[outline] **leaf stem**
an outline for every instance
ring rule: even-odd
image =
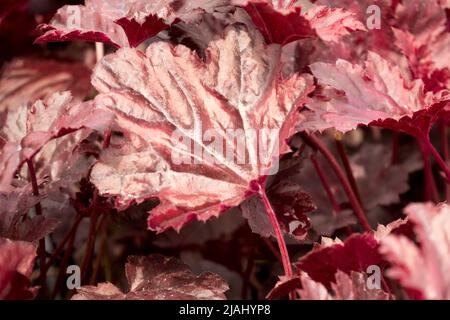
[[[327,177],[326,176],[323,170],[317,160],[314,154],[310,158],[310,159],[314,167],[323,186],[332,206],[334,211],[333,214],[337,214],[341,211],[340,206],[337,201],[331,189],[331,187]]]
[[[107,232],[108,230],[106,220],[107,222],[108,217],[107,215],[103,215],[99,224],[98,230],[101,234],[99,250],[97,256],[96,260],[91,277],[90,282],[91,285],[94,285],[96,280],[102,263],[102,259],[106,249]]]
[[[104,44],[100,42],[96,42],[95,44],[96,54],[97,64],[104,56]]]
[[[282,263],[284,271],[286,277],[291,278],[293,277],[293,273],[289,255],[282,231],[275,213],[266,194],[264,186],[257,182],[258,193],[262,200],[265,207],[266,211],[275,233],[277,240],[281,256]],[[294,300],[296,296],[294,292],[289,293],[289,300]]]
[[[51,295],[51,299],[54,300],[61,288],[62,283],[66,274],[66,272],[68,264],[73,252],[73,247],[75,239],[76,233],[71,233],[70,237],[67,243],[66,249],[62,260],[59,267],[59,270],[56,282]]]
[[[279,252],[273,244],[273,243],[270,239],[266,238],[263,238],[263,240],[265,244],[269,250],[277,260],[281,263],[282,263],[282,259],[280,254]]]
[[[268,216],[275,233],[277,240],[281,256],[283,266],[285,274],[289,278],[293,276],[293,273],[288,252],[286,244],[284,240],[283,234],[275,213],[268,199],[265,191],[264,186],[258,183],[257,188],[258,186],[258,193],[262,200]]]
[[[391,161],[391,165],[394,165],[398,163],[399,159],[399,145],[400,135],[399,133],[394,131],[393,133],[392,140],[392,150]]]
[[[348,198],[353,209],[355,214],[363,228],[367,231],[371,232],[372,230],[365,215],[364,211],[347,178],[344,172],[340,166],[336,159],[329,149],[315,136],[313,134],[309,135],[305,132],[299,133],[306,143],[307,143],[312,147],[320,152],[325,158],[337,176]]]
[[[353,190],[361,205],[362,205],[362,203],[358,187],[356,181],[354,177],[353,171],[350,164],[345,147],[341,141],[342,140],[335,139],[335,143],[346,173],[347,178],[351,185]]]
[[[446,124],[442,121],[439,125],[441,142],[442,146],[442,150],[444,157],[445,162],[448,163],[450,162],[450,149],[449,145],[448,132]],[[450,186],[447,184],[445,184],[445,193],[447,202],[450,202]]]
[[[247,295],[249,290],[248,290],[250,286],[250,279],[252,271],[254,267],[255,250],[253,248],[250,253],[249,257],[247,260],[247,264],[244,271],[243,276],[243,282],[241,292],[241,296],[243,300],[246,300],[248,295]]]
[[[76,232],[81,221],[83,217],[81,216],[77,216],[77,217],[71,228],[64,238],[58,246],[53,252],[51,256],[47,262],[45,269],[45,273],[50,268],[62,251],[63,251],[66,244],[72,237]]]
[[[40,270],[39,280],[42,289],[45,293],[46,289],[46,248],[45,237],[39,240],[39,244],[38,251]],[[39,197],[39,187],[37,181],[36,173],[32,158],[25,161],[27,162],[29,175],[30,178],[34,196]],[[35,211],[37,216],[42,216],[42,207],[40,201],[35,204]]]
[[[420,148],[424,166],[424,172],[425,186],[424,195],[425,201],[430,201],[437,202],[439,198],[435,180],[434,177],[429,153],[428,152],[427,147],[420,143]]]
[[[86,249],[81,268],[82,280],[83,284],[87,278],[88,270],[90,264],[94,253],[96,240],[97,230],[97,220],[98,216],[96,208],[96,204],[98,199],[98,191],[95,189],[92,201],[90,211],[90,219],[91,219],[89,232],[88,241],[86,245]]]
[[[446,176],[447,183],[450,183],[450,169],[445,161],[438,152],[432,144],[428,138],[422,140],[422,142],[426,149],[431,152],[437,163]]]

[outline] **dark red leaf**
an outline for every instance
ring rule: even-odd
[[[335,275],[338,270],[342,271],[348,274],[352,271],[361,272],[366,272],[367,266],[376,265],[382,268],[385,264],[382,257],[378,251],[379,243],[377,239],[371,234],[353,234],[342,243],[338,243],[324,246],[323,245],[316,248],[311,252],[301,258],[296,264],[299,270],[306,272],[313,280],[321,283],[328,287],[335,281]]]
[[[136,47],[147,39],[170,27],[164,21],[164,20],[155,15],[149,15],[143,24],[138,23],[135,19],[130,20],[126,18],[122,18],[116,21],[117,24],[121,26],[127,35],[128,40],[130,47]]]
[[[267,43],[275,43],[283,45],[302,38],[313,37],[317,35],[306,18],[301,15],[301,7],[293,7],[292,9],[280,10],[276,10],[270,2],[266,1],[249,1],[247,5],[244,8],[251,17],[253,22],[263,35]]]

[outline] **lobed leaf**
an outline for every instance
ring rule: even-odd
[[[102,195],[115,196],[118,209],[126,208],[132,203],[158,197],[162,203],[150,213],[149,227],[160,232],[170,228],[179,229],[192,219],[205,220],[241,203],[248,195],[251,181],[268,174],[277,163],[279,155],[289,150],[285,140],[292,135],[292,125],[298,116],[297,110],[305,102],[307,94],[313,89],[309,76],[295,75],[288,79],[282,80],[279,73],[280,47],[276,45],[266,46],[260,34],[241,25],[228,27],[223,38],[218,38],[209,45],[204,62],[193,52],[182,45],[174,46],[161,42],[150,45],[145,54],[132,49],[123,49],[105,58],[94,71],[93,84],[101,93],[95,100],[96,107],[112,111],[116,114],[118,130],[125,132],[125,138],[113,143],[113,147],[102,154],[100,161],[92,170],[91,179]],[[255,151],[251,133],[269,129],[278,134],[267,136],[267,152],[264,159]],[[238,133],[243,139],[243,149],[238,148],[239,141],[227,132]],[[207,142],[203,140],[205,134],[213,133],[216,137],[206,137]],[[209,143],[217,140],[221,145]]]

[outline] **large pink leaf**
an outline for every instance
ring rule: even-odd
[[[440,94],[424,93],[424,86],[422,80],[410,80],[407,74],[398,67],[391,64],[375,53],[369,53],[365,68],[355,65],[343,60],[338,60],[336,64],[318,63],[311,65],[311,70],[321,84],[325,86],[324,90],[317,94],[313,102],[307,105],[310,110],[303,113],[304,117],[298,126],[299,130],[324,130],[333,127],[342,132],[346,132],[356,128],[360,124],[368,125],[375,121],[390,119],[396,121],[406,117],[412,117],[418,112],[427,110],[445,98]]]
[[[405,210],[405,212],[413,223],[419,245],[404,236],[390,235],[382,240],[380,251],[392,265],[388,272],[388,276],[392,277],[400,282],[402,286],[412,291],[418,298],[425,299],[442,299],[446,300],[450,299],[450,276],[448,271],[450,270],[450,207],[445,204],[435,206],[431,203],[423,204],[410,204]]]
[[[195,53],[183,46],[174,46],[161,42],[151,45],[145,54],[131,49],[123,49],[107,57],[99,64],[94,73],[93,84],[101,93],[95,101],[97,107],[112,110],[117,116],[118,129],[125,133],[126,138],[104,152],[99,163],[93,168],[91,179],[102,194],[116,197],[117,208],[127,208],[132,203],[158,197],[162,202],[149,216],[149,225],[152,230],[163,231],[171,227],[179,230],[186,222],[196,218],[203,221],[241,203],[248,195],[250,182],[270,173],[276,166],[279,154],[289,150],[285,140],[293,134],[292,129],[298,115],[297,110],[304,103],[306,96],[312,89],[311,79],[306,76],[295,75],[288,79],[282,80],[279,73],[280,47],[276,45],[266,46],[260,33],[247,30],[244,26],[232,26],[227,28],[224,37],[211,42],[206,52],[206,62],[202,61]],[[268,129],[279,134],[266,137],[267,154],[257,156],[251,131],[260,133]],[[207,133],[214,133],[220,142],[223,137],[226,143],[218,148],[210,143],[213,139],[206,137]],[[236,140],[226,132],[240,132],[244,149],[238,149]],[[225,147],[231,156],[227,157],[220,149]],[[181,143],[178,133],[190,146]],[[245,161],[237,157],[245,155]]]
[[[160,255],[152,255],[148,256],[132,256],[128,258],[128,262],[126,266],[126,273],[129,289],[128,293],[123,293],[120,289],[110,283],[101,283],[97,287],[91,286],[86,286],[76,290],[79,292],[71,299],[76,300],[222,300],[226,298],[224,293],[228,290],[228,286],[225,281],[215,274],[207,273],[197,276],[192,273],[187,266],[175,259],[171,258],[167,258]]]
[[[18,58],[3,67],[1,74],[0,81],[0,112],[9,109],[19,108],[23,104],[31,104],[38,100],[56,92],[70,90],[76,101],[82,101],[88,94],[91,88],[89,81],[90,75],[90,71],[80,63],[69,63],[56,60],[31,58]]]
[[[33,270],[34,262],[36,254],[36,246],[30,243],[18,241],[12,241],[4,238],[0,238],[0,300],[7,299],[31,299],[36,295],[36,290],[28,287],[29,283],[29,279]]]

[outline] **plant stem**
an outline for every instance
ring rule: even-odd
[[[96,42],[95,44],[96,54],[97,64],[104,56],[104,44],[100,42]]]
[[[430,156],[427,150],[426,146],[425,146],[421,144],[421,148],[420,148],[422,156],[424,167],[424,172],[425,186],[424,195],[425,201],[430,201],[437,202],[439,198],[437,190],[436,184],[432,170],[432,164],[431,166]]]
[[[249,257],[247,260],[247,264],[244,271],[243,278],[243,283],[241,292],[241,296],[243,300],[247,300],[247,295],[250,284],[250,279],[252,271],[254,267],[255,250],[253,248],[250,253]]]
[[[335,140],[336,146],[345,170],[348,181],[349,181],[356,196],[361,205],[362,205],[361,197],[360,196],[358,187],[355,179],[353,173],[347,154],[345,147],[340,140],[336,139]]]
[[[337,176],[348,198],[356,216],[365,230],[371,232],[372,230],[359,201],[358,200],[345,174],[332,153],[328,149],[315,135],[309,135],[304,132],[301,135],[305,142],[315,149],[319,151],[325,158]]]
[[[38,251],[40,270],[39,280],[42,289],[45,293],[46,289],[46,250],[45,237],[39,240],[39,244]],[[32,159],[28,159],[26,160],[28,167],[28,169],[33,191],[33,196],[39,197],[39,189],[37,181],[36,173]],[[37,216],[42,216],[42,209],[40,201],[35,204],[35,211]]]
[[[45,269],[45,273],[49,269],[63,250],[66,243],[73,237],[71,236],[75,234],[82,219],[82,216],[78,216],[73,224],[71,228],[64,238],[58,246],[54,251],[51,256],[47,262]]]
[[[280,254],[276,248],[273,244],[271,240],[267,238],[263,238],[263,240],[265,244],[269,250],[280,263],[282,263],[282,259]]]
[[[91,205],[90,214],[90,218],[91,220],[89,232],[88,241],[86,245],[86,249],[82,264],[81,270],[82,278],[82,284],[87,279],[87,275],[89,266],[91,262],[94,253],[96,240],[97,230],[97,215],[96,204],[98,197],[98,192],[99,191],[95,190]]]
[[[340,212],[340,207],[331,189],[328,179],[325,174],[323,170],[317,160],[314,154],[310,158],[310,159],[314,167],[323,186],[329,199],[334,211],[333,210],[333,214],[336,214]]]
[[[258,184],[258,193],[262,200],[268,216],[275,233],[277,240],[281,256],[283,266],[285,274],[289,278],[293,276],[293,273],[288,252],[286,244],[284,240],[283,234],[275,213],[267,197],[264,187],[260,184]]]
[[[392,138],[392,152],[391,161],[391,165],[394,165],[398,163],[399,151],[399,134],[398,132],[394,132]]]
[[[450,151],[448,135],[448,131],[446,126],[444,122],[441,122],[439,126],[440,132],[441,142],[442,146],[442,150],[444,157],[445,162],[448,164],[450,160]],[[447,202],[450,202],[450,186],[447,184],[445,184],[445,193]]]
[[[57,295],[61,288],[62,283],[66,274],[68,264],[70,259],[72,255],[74,242],[75,240],[76,233],[72,233],[68,241],[64,255],[59,267],[59,270],[57,278],[51,297],[52,301],[56,296]]]
[[[291,278],[293,277],[293,273],[289,255],[282,231],[275,213],[266,194],[264,186],[259,183],[257,185],[258,190],[258,194],[259,194],[262,200],[266,210],[268,216],[275,233],[277,240],[281,256],[284,272],[286,277]],[[295,300],[296,297],[295,292],[290,292],[289,297],[290,300]]]
[[[450,169],[447,164],[441,156],[434,147],[428,138],[427,139],[423,139],[423,143],[427,150],[430,151],[433,156],[441,169],[444,173],[446,177],[447,183],[450,183]]]
[[[98,230],[97,232],[101,233],[100,245],[96,260],[91,277],[90,282],[91,285],[95,284],[95,280],[97,279],[98,273],[100,269],[103,256],[104,253],[106,248],[107,232],[108,230],[106,220],[107,222],[108,216],[106,215],[102,215],[101,221],[99,224]]]
[[[108,130],[106,130],[104,134],[104,138],[102,146],[103,150],[104,149],[108,148],[110,145],[112,132],[109,128]]]

